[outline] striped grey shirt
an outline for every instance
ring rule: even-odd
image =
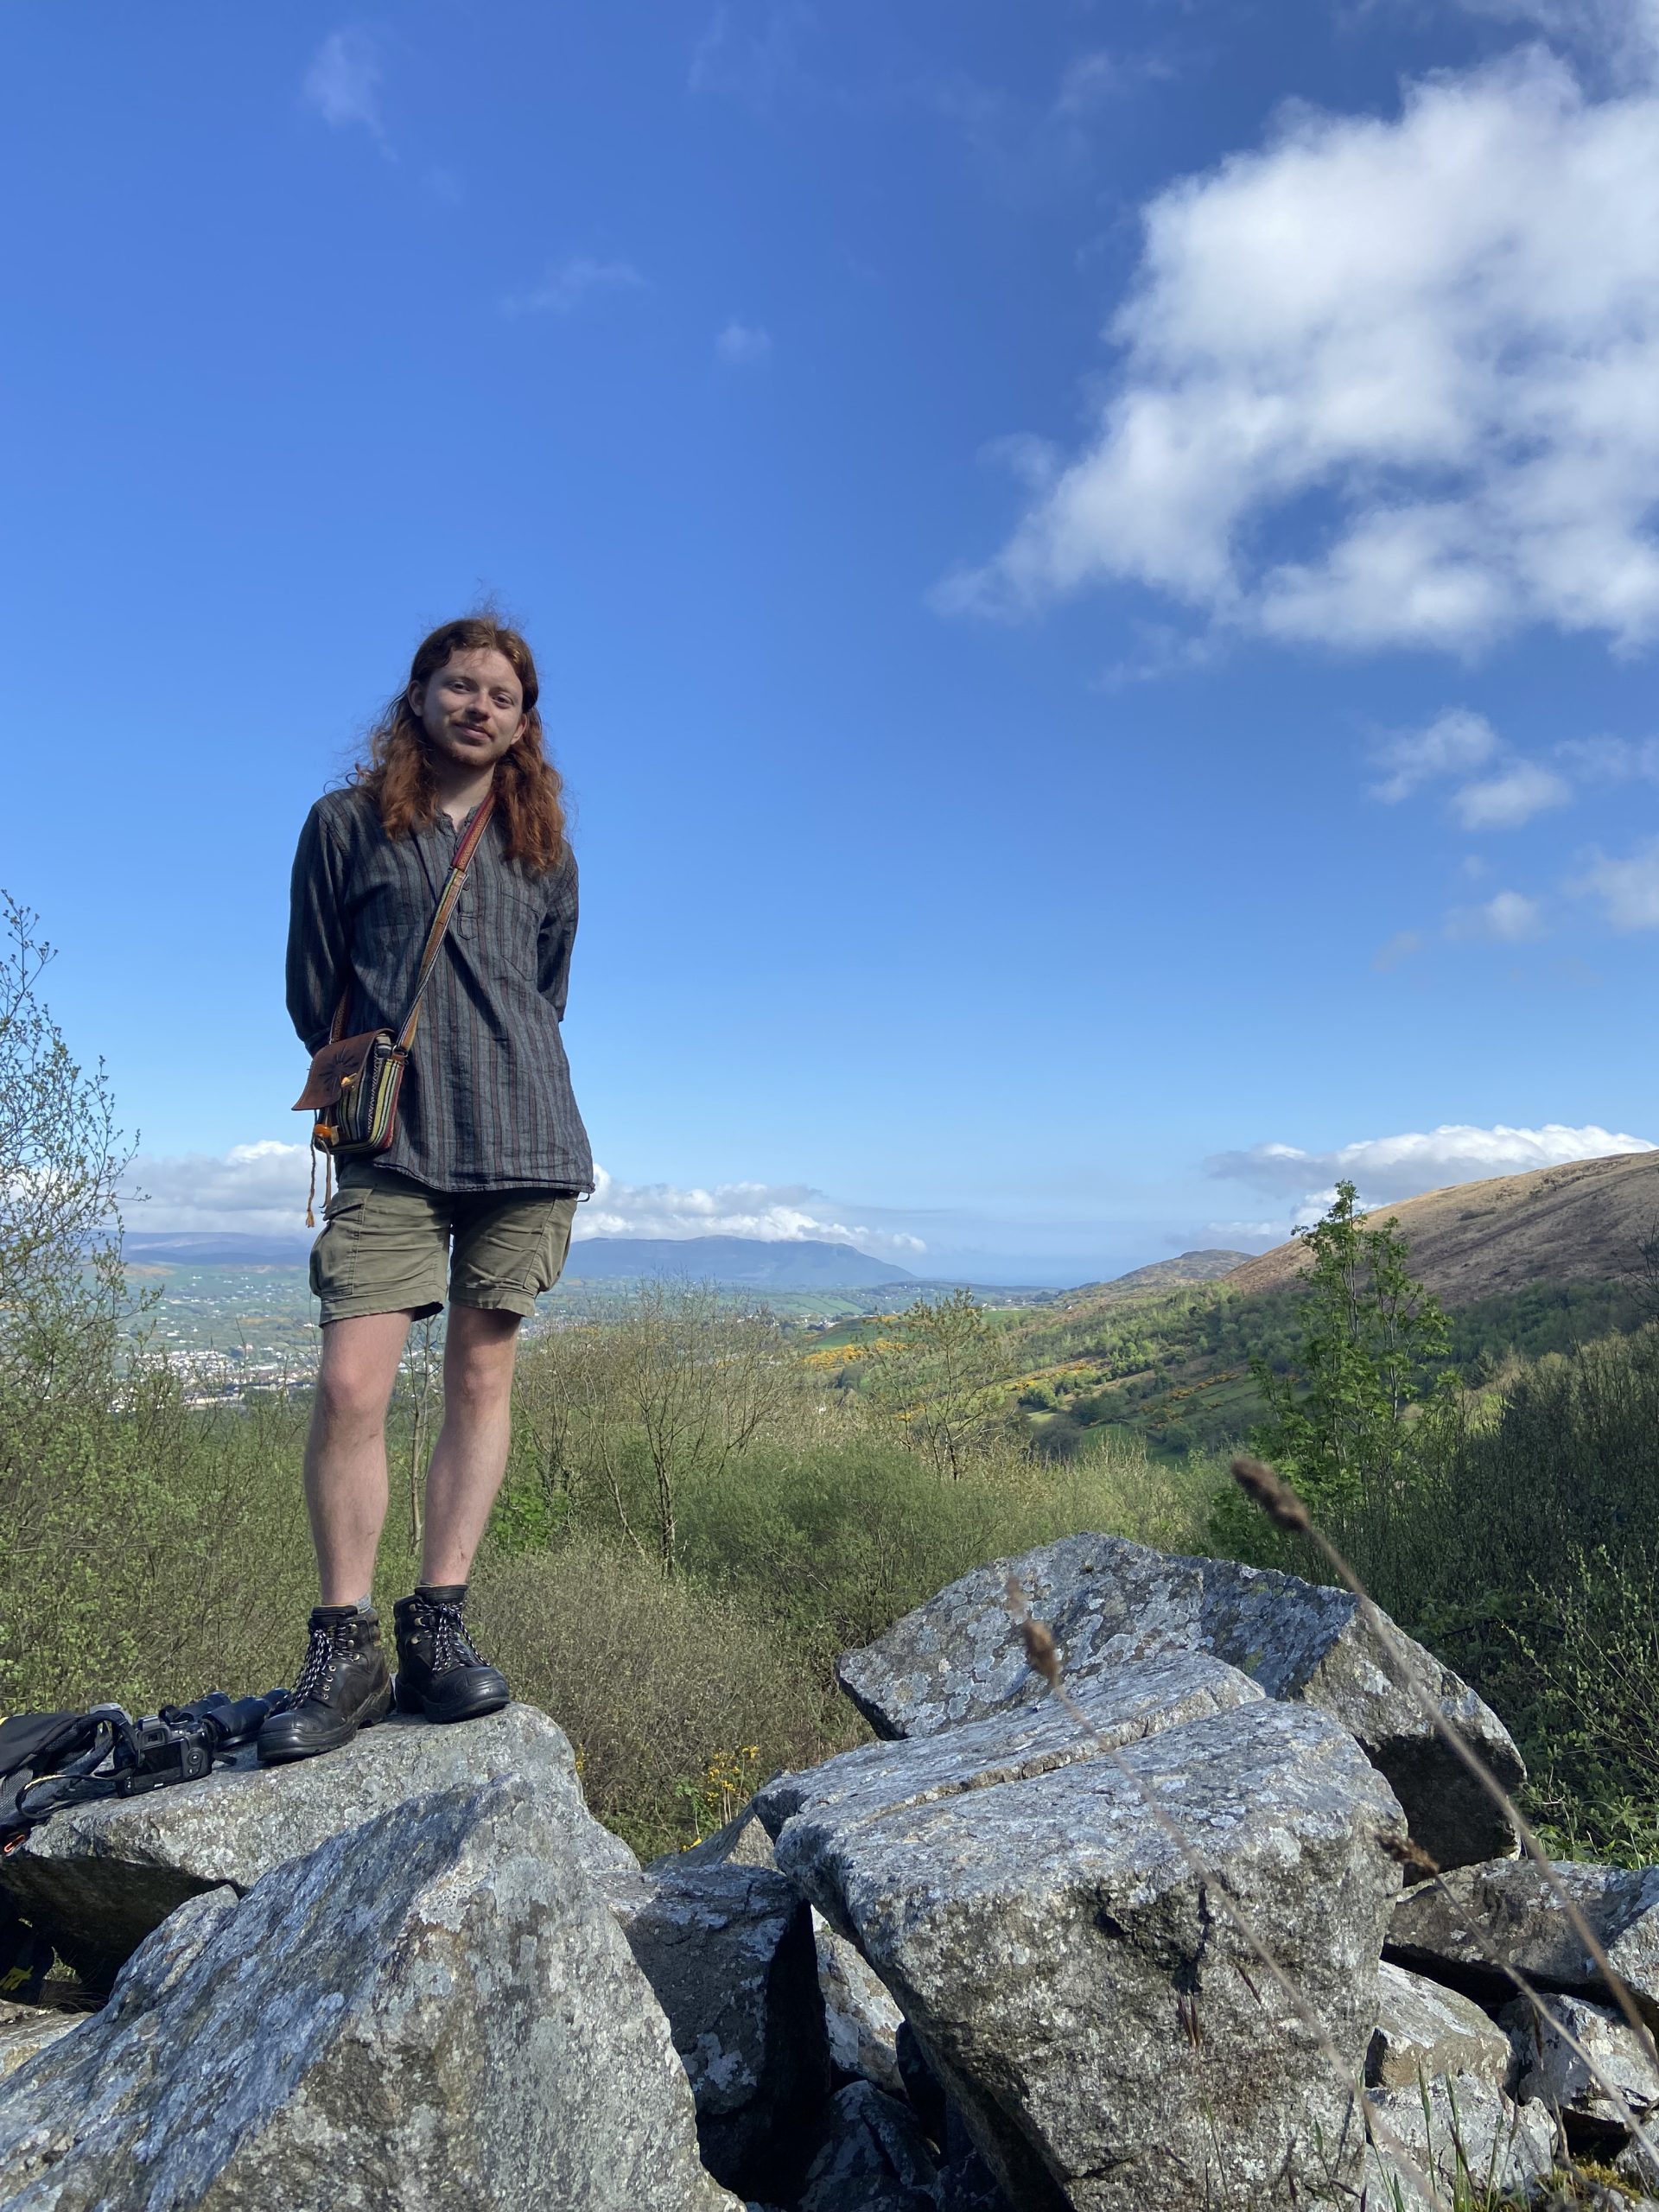
[[[568,847],[557,868],[544,877],[507,858],[499,815],[480,843],[432,976],[400,1097],[394,1143],[375,1160],[441,1192],[531,1188],[588,1192],[594,1187],[590,1146],[573,1095],[561,1031],[578,913],[578,871]],[[401,1027],[414,991],[421,952],[460,834],[446,815],[399,839],[389,839],[367,795],[350,787],[320,798],[306,819],[294,864],[287,964],[287,1008],[308,1052],[326,1043],[341,991],[350,988],[344,1034]]]

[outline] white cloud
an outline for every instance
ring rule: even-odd
[[[543,312],[563,315],[574,313],[595,294],[642,289],[645,280],[630,263],[621,260],[606,261],[582,255],[550,266],[538,283],[502,298],[502,310],[511,315]]]
[[[1659,928],[1659,839],[1649,839],[1624,859],[1611,858],[1597,851],[1592,854],[1582,874],[1569,883],[1567,888],[1577,894],[1599,898],[1603,902],[1606,921],[1615,931],[1628,931]]]
[[[806,1187],[744,1183],[687,1189],[664,1185],[634,1186],[620,1182],[600,1167],[594,1197],[577,1211],[574,1234],[577,1239],[602,1235],[675,1238],[721,1235],[782,1240],[812,1238],[853,1243],[868,1252],[906,1263],[927,1251],[922,1237],[850,1217]],[[147,1233],[238,1234],[302,1237],[311,1155],[306,1144],[265,1141],[235,1147],[223,1155],[144,1157],[135,1161],[128,1180],[130,1190],[148,1194],[143,1203],[125,1203],[126,1226]]]
[[[1452,796],[1452,810],[1462,827],[1471,831],[1520,826],[1537,814],[1568,803],[1572,789],[1560,775],[1534,762],[1519,760],[1492,778],[1467,785]]]
[[[689,73],[689,87],[695,93],[725,95],[764,111],[771,106],[782,89],[801,73],[800,48],[816,22],[813,10],[801,0],[732,0],[716,8],[695,44]]]
[[[733,317],[719,333],[715,342],[715,353],[722,362],[732,366],[758,365],[769,359],[773,347],[770,334],[762,326],[748,324]]]
[[[774,1240],[814,1238],[855,1243],[868,1252],[904,1262],[922,1255],[927,1246],[912,1234],[879,1230],[868,1224],[844,1218],[817,1193],[804,1186],[774,1186],[753,1183],[720,1185],[707,1189],[656,1185],[635,1186],[620,1183],[600,1167],[594,1198],[578,1211],[574,1235],[578,1238],[603,1235],[671,1238],[710,1236],[738,1236]]]
[[[1557,754],[1586,781],[1616,784],[1638,780],[1659,782],[1659,739],[1630,741],[1605,736],[1562,741],[1555,749]]]
[[[1372,964],[1374,969],[1382,973],[1389,972],[1422,950],[1424,941],[1421,933],[1414,930],[1403,930],[1395,933],[1381,946],[1373,957]]]
[[[126,1227],[147,1233],[236,1233],[265,1236],[302,1238],[311,1159],[308,1144],[266,1141],[235,1146],[224,1155],[141,1156],[133,1162],[128,1179],[129,1190],[146,1194],[143,1203],[123,1202]]]
[[[1469,772],[1489,762],[1500,749],[1498,736],[1484,716],[1466,709],[1447,709],[1420,731],[1402,733],[1386,740],[1376,750],[1377,764],[1391,771],[1383,782],[1372,787],[1372,796],[1386,804],[1397,804],[1430,781]]]
[[[1206,1160],[1206,1173],[1284,1196],[1296,1202],[1296,1218],[1305,1219],[1328,1204],[1332,1186],[1339,1180],[1353,1180],[1367,1204],[1387,1204],[1441,1187],[1589,1159],[1659,1149],[1650,1140],[1591,1125],[1578,1128],[1550,1123],[1532,1129],[1499,1124],[1488,1128],[1452,1124],[1433,1129],[1354,1142],[1327,1152],[1312,1152],[1283,1143],[1265,1143]]]
[[[1149,82],[1167,79],[1175,73],[1166,59],[1152,54],[1129,54],[1101,48],[1078,55],[1064,70],[1053,107],[1057,117],[1075,118],[1086,114],[1103,103],[1133,92]]]
[[[1535,938],[1543,932],[1542,912],[1537,901],[1513,890],[1504,890],[1478,906],[1455,910],[1447,920],[1446,935],[1454,939],[1516,943]]]
[[[1564,45],[1573,48],[1618,79],[1646,74],[1659,59],[1659,0],[1460,0],[1467,13],[1527,25]]]
[[[302,91],[306,102],[334,128],[363,127],[386,150],[387,142],[379,105],[381,72],[378,45],[367,31],[349,26],[329,34],[317,51],[304,78]]]
[[[1650,527],[1659,489],[1659,267],[1651,210],[1659,201],[1659,92],[1646,83],[1594,99],[1558,58],[1534,46],[1488,67],[1414,84],[1395,118],[1289,111],[1266,146],[1165,189],[1144,210],[1144,250],[1134,289],[1109,329],[1122,354],[1095,433],[985,567],[950,578],[935,596],[946,609],[1018,613],[1091,583],[1132,580],[1185,603],[1213,622],[1301,643],[1470,652],[1528,623],[1604,634],[1627,648],[1659,633],[1659,549]],[[1289,519],[1302,540],[1289,558],[1274,550],[1268,528]]]

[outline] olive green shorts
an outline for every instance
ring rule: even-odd
[[[321,1301],[322,1324],[359,1315],[405,1312],[426,1319],[449,1303],[528,1316],[538,1294],[556,1283],[567,1255],[577,1198],[536,1189],[441,1193],[393,1171],[353,1160],[341,1166],[340,1185],[325,1209],[326,1222],[312,1249],[309,1268],[311,1293]]]

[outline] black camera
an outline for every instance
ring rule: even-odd
[[[113,1738],[110,1772],[115,1795],[126,1798],[207,1776],[218,1758],[253,1739],[266,1716],[287,1703],[287,1692],[280,1690],[234,1701],[217,1691],[186,1707],[162,1707],[157,1714],[131,1721],[118,1707],[94,1707],[93,1715],[111,1719]]]

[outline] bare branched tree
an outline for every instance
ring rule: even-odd
[[[874,1405],[903,1422],[906,1433],[944,1477],[959,1479],[1001,1409],[1002,1367],[995,1328],[970,1291],[964,1287],[939,1300],[919,1300],[887,1323],[887,1341],[870,1357],[867,1389]]]
[[[524,1363],[520,1402],[527,1425],[536,1437],[539,1472],[545,1490],[572,1504],[582,1492],[597,1489],[607,1500],[624,1536],[667,1576],[676,1569],[679,1492],[693,1474],[714,1474],[749,1446],[799,1385],[797,1372],[781,1353],[779,1327],[768,1312],[741,1312],[714,1287],[648,1283],[640,1285],[612,1319],[549,1335]]]

